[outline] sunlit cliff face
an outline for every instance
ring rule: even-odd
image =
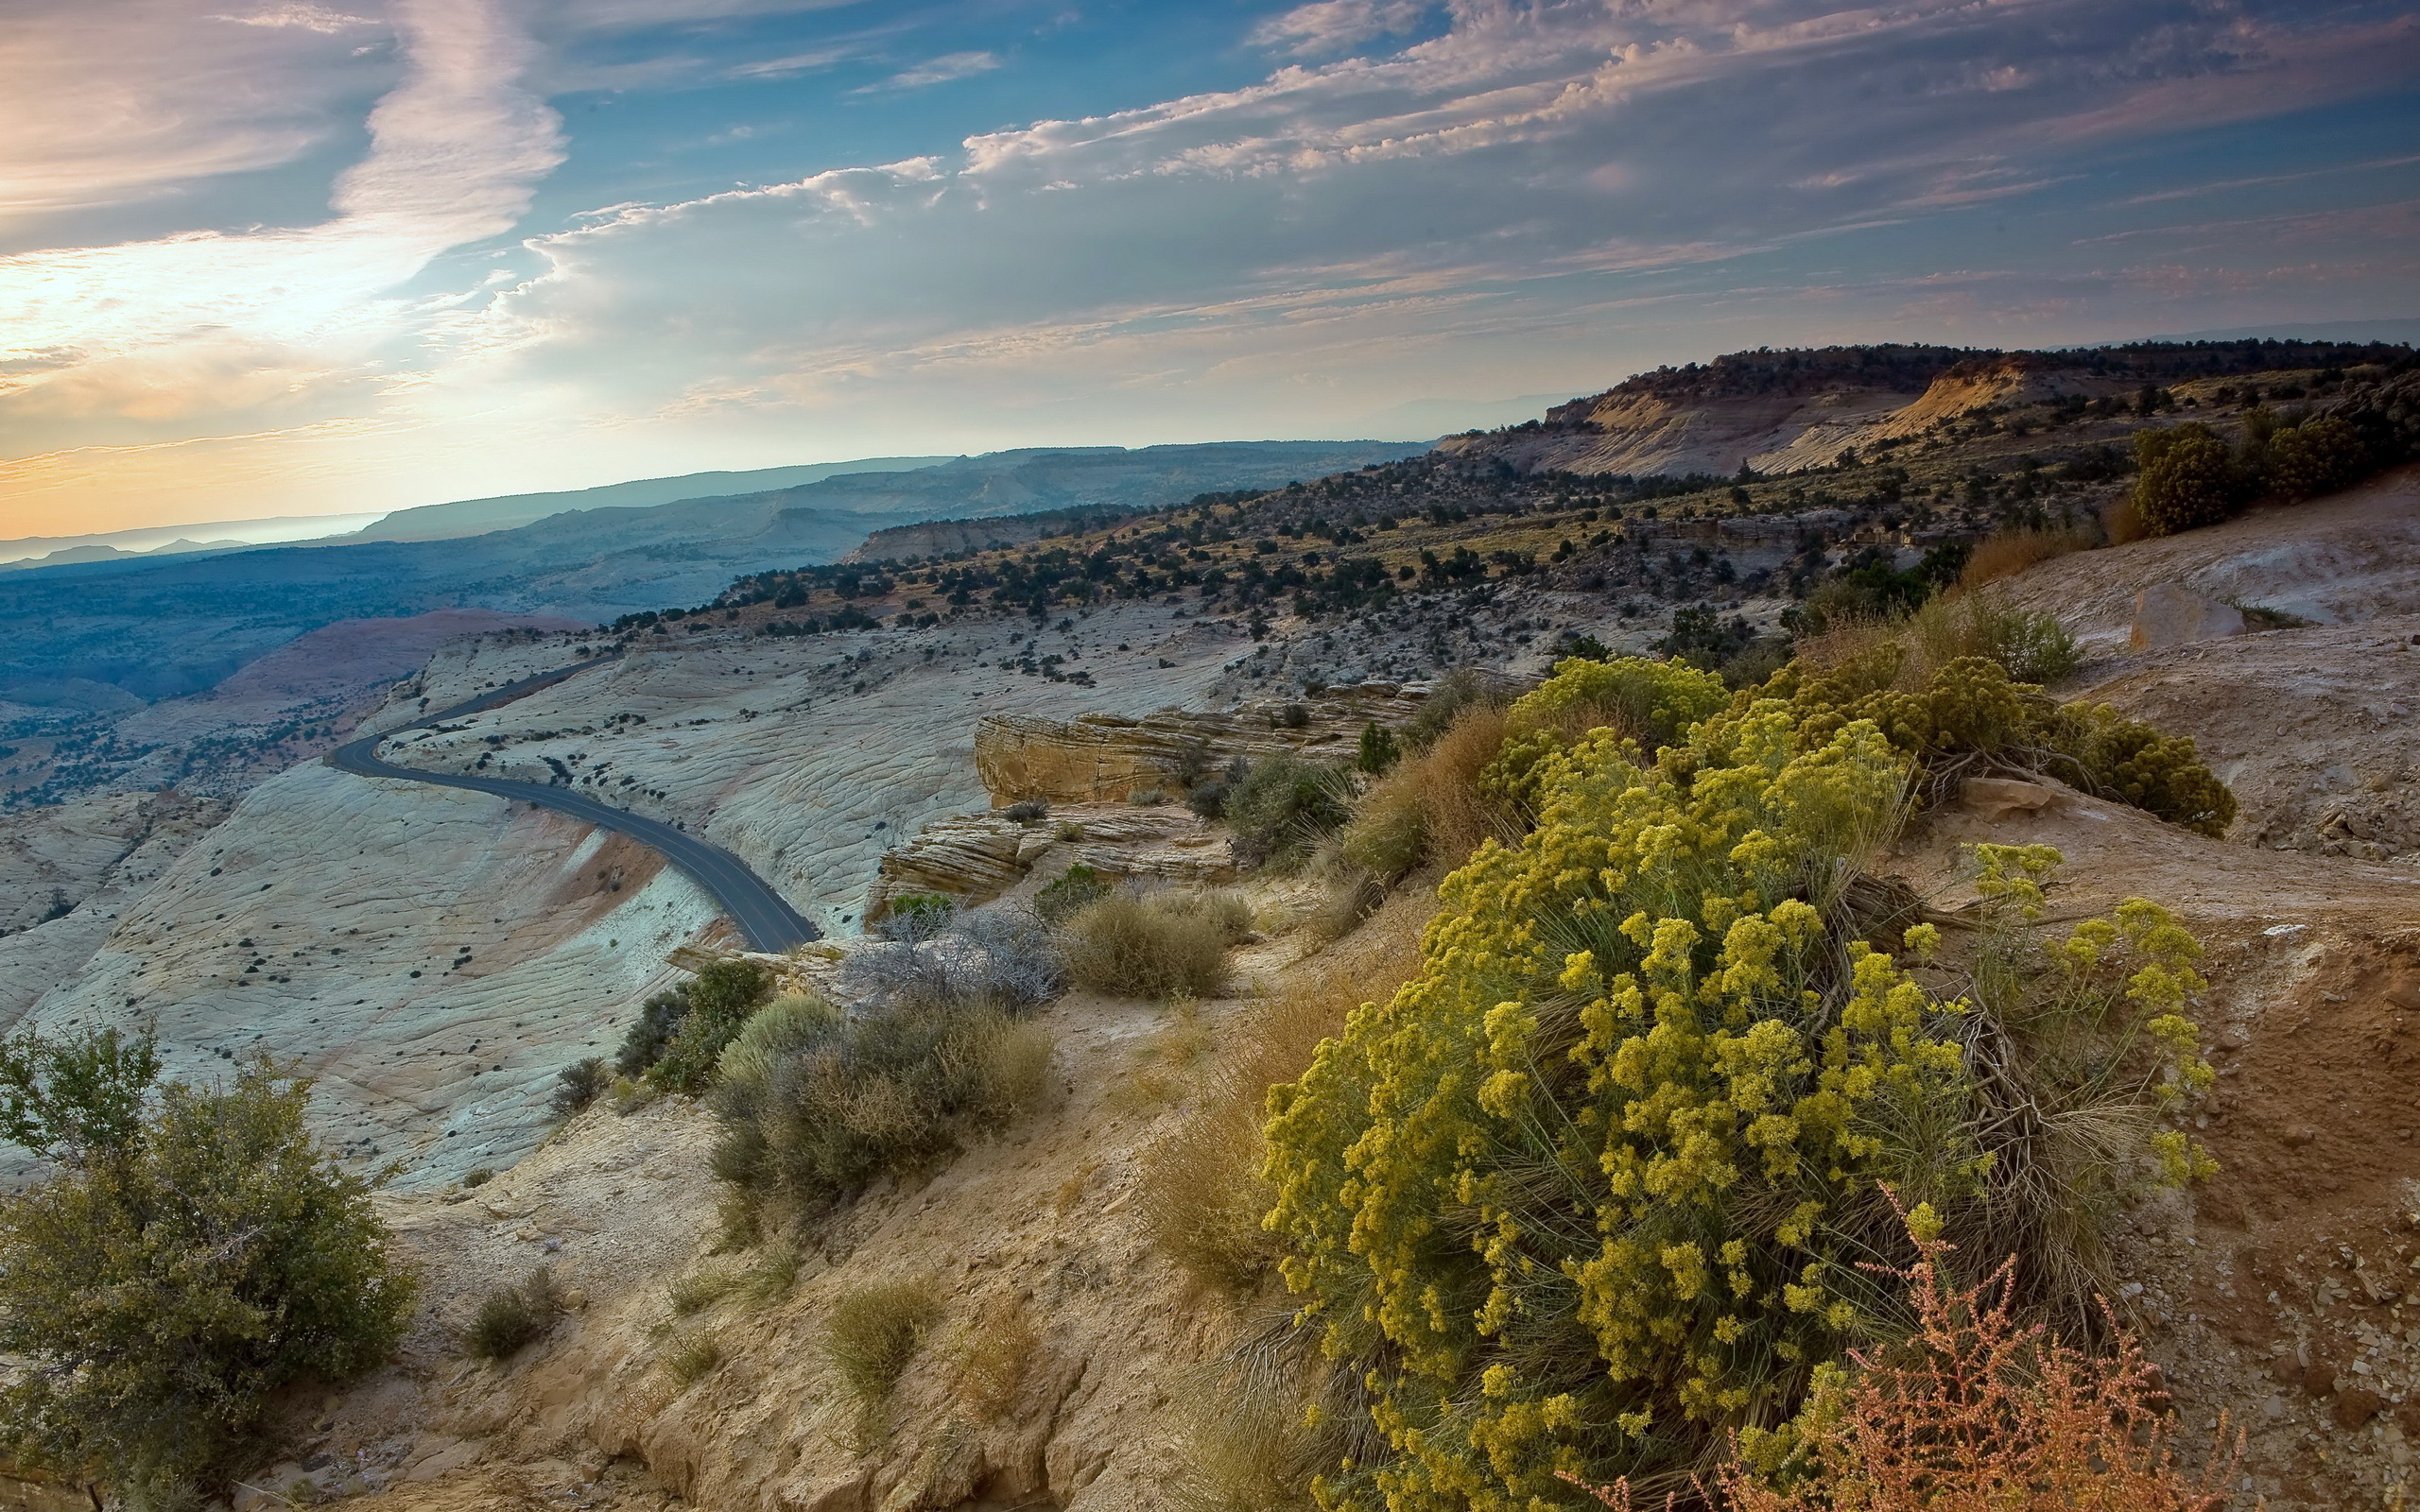
[[[1590,389],[1638,367],[1770,341],[1901,338],[2041,344],[2255,323],[2404,314],[2420,265],[2420,159],[2375,147],[2412,138],[2420,20],[2387,0],[2268,0],[2223,9],[2149,0],[2026,0],[1852,9],[1817,1],[1622,5],[1585,0],[1322,0],[1313,5],[801,0],[26,0],[0,46],[0,538],[269,514],[350,511],[632,475],[893,451],[1347,433],[1405,400]]]

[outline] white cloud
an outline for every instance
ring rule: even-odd
[[[337,180],[333,219],[311,227],[241,233],[200,232],[115,246],[27,252],[0,258],[0,301],[12,314],[0,335],[0,357],[74,347],[84,360],[0,383],[0,426],[74,419],[290,405],[317,387],[356,388],[388,340],[414,330],[392,292],[445,249],[510,230],[562,153],[555,115],[518,83],[532,49],[492,0],[396,0],[392,18],[405,51],[404,77],[368,114],[371,152]]]
[[[1258,25],[1247,39],[1252,44],[1282,50],[1304,57],[1340,51],[1387,35],[1400,35],[1416,29],[1434,7],[1423,0],[1317,0]]]
[[[902,71],[880,85],[868,88],[914,89],[958,80],[1002,67],[1001,60],[989,51],[960,51],[934,58]]]
[[[249,15],[218,14],[210,19],[263,27],[297,27],[327,35],[332,35],[378,25],[373,19],[342,13],[321,5],[306,3],[288,3]]]

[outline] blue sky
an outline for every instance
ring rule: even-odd
[[[2367,0],[18,0],[0,67],[0,537],[275,514],[350,511],[699,470],[1016,445],[1366,434],[1405,404],[1596,390],[1637,369],[1745,347],[1868,339],[2048,345],[2192,329],[2420,316],[2420,13]]]

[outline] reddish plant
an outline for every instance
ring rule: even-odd
[[[1941,1261],[1954,1246],[1927,1234],[1929,1213],[1920,1208],[1909,1225],[1921,1257],[1909,1270],[1872,1267],[1904,1281],[1918,1325],[1907,1341],[1888,1349],[1851,1351],[1854,1370],[1822,1392],[1807,1418],[1814,1426],[1794,1463],[1800,1476],[1778,1489],[1734,1457],[1699,1498],[1733,1512],[2221,1512],[2241,1459],[2241,1435],[2229,1449],[2223,1416],[2209,1465],[2195,1478],[2177,1461],[2174,1422],[2154,1368],[2133,1334],[2111,1319],[2112,1348],[2106,1355],[2085,1354],[2012,1315],[2013,1257],[1977,1287],[1962,1290],[1943,1281]],[[1628,1484],[1599,1488],[1565,1476],[1616,1512],[1633,1512]]]

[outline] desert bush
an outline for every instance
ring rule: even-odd
[[[1763,699],[1787,699],[1795,713],[1802,742],[1822,742],[1851,720],[1871,719],[1899,752],[1914,761],[1917,791],[1927,799],[1942,797],[1964,776],[1996,770],[2055,777],[2089,793],[2144,809],[2161,818],[2214,836],[2223,834],[2237,811],[2233,796],[2199,758],[2190,737],[2170,737],[2103,704],[2059,704],[2030,684],[2014,681],[2001,663],[1983,657],[1962,658],[1941,666],[1915,691],[1896,687],[1906,651],[1892,644],[1827,668],[1795,663],[1707,725],[1721,730],[1735,729]]]
[[[1078,862],[1037,892],[1034,902],[1035,912],[1046,925],[1056,926],[1108,895],[1113,888],[1109,879],[1095,868]]]
[[[1047,802],[1038,798],[1012,802],[1001,811],[1003,817],[1022,825],[1036,823],[1047,817],[1049,810]]]
[[[774,983],[771,971],[760,962],[733,958],[709,964],[685,987],[688,1008],[660,1056],[646,1073],[649,1084],[661,1091],[694,1093],[705,1090],[722,1053],[747,1022],[772,995]]]
[[[1189,783],[1185,801],[1187,806],[1197,816],[1206,820],[1217,820],[1224,817],[1227,799],[1251,773],[1250,762],[1239,755],[1233,758],[1219,771]]]
[[[415,1289],[414,1278],[391,1257],[365,1182],[337,1168],[303,1125],[310,1084],[263,1061],[246,1066],[226,1085],[149,1084],[157,1064],[147,1039],[126,1043],[90,1035],[62,1046],[24,1036],[9,1048],[34,1068],[31,1095],[6,1104],[28,1148],[48,1150],[59,1165],[25,1191],[0,1199],[0,1352],[25,1365],[0,1390],[0,1453],[79,1479],[110,1481],[128,1507],[158,1507],[220,1479],[258,1432],[269,1395],[300,1378],[344,1379],[383,1362],[402,1336]]]
[[[726,1355],[719,1340],[712,1332],[702,1330],[675,1335],[662,1359],[667,1374],[679,1384],[684,1387],[694,1384],[718,1369]]]
[[[1401,745],[1393,731],[1374,720],[1365,725],[1359,738],[1356,765],[1357,769],[1369,776],[1380,776],[1392,768],[1401,756]]]
[[[1950,1246],[1930,1233],[1934,1215],[1920,1207],[1909,1223],[1919,1259],[1911,1267],[1882,1271],[1901,1285],[1915,1326],[1897,1343],[1850,1351],[1850,1369],[1826,1376],[1801,1417],[1798,1452],[1779,1482],[1735,1457],[1713,1479],[1730,1512],[2222,1512],[2242,1457],[2240,1435],[2230,1454],[2221,1417],[2213,1453],[2201,1476],[2190,1476],[2178,1460],[2175,1421],[2158,1373],[2131,1333],[2118,1327],[2107,1352],[2088,1353],[2021,1319],[2014,1303],[2014,1258],[1982,1282],[1960,1287],[1948,1278]],[[1590,1489],[1603,1505],[1629,1512],[1635,1503],[1627,1485]]]
[[[2274,431],[2267,441],[2267,480],[2277,496],[2296,502],[2348,487],[2369,469],[2371,460],[2366,443],[2352,424],[2336,416],[2324,416]]]
[[[1996,532],[1977,544],[1967,558],[1957,581],[1962,588],[1971,591],[2014,576],[2042,562],[2093,547],[2095,540],[2087,531],[2072,529],[2016,529]]]
[[[850,1393],[862,1405],[878,1405],[888,1400],[942,1312],[940,1293],[930,1280],[916,1278],[867,1285],[842,1295],[832,1307],[822,1350]]]
[[[611,1084],[611,1074],[602,1057],[590,1057],[562,1068],[557,1074],[557,1086],[550,1098],[550,1110],[559,1121],[567,1120],[587,1108]]]
[[[1341,772],[1290,756],[1272,756],[1257,764],[1226,796],[1223,814],[1235,833],[1234,850],[1244,864],[1282,868],[1299,863],[1322,838],[1340,826],[1351,816],[1349,782]]]
[[[2003,1210],[2024,1196],[1995,1175],[2031,1131],[2029,1108],[2085,1098],[2054,1055],[2031,1059],[2038,1025],[1996,1020],[1987,1003],[1945,1003],[1866,936],[1874,933],[1921,957],[1940,942],[1898,909],[1870,915],[1860,865],[1898,826],[1909,763],[1871,720],[1843,721],[1810,738],[1790,708],[1768,699],[1700,724],[1651,765],[1609,730],[1548,757],[1537,784],[1539,827],[1515,848],[1487,848],[1440,887],[1443,909],[1423,936],[1423,971],[1386,1003],[1358,1009],[1299,1081],[1271,1092],[1267,1175],[1277,1194],[1270,1223],[1292,1245],[1281,1266],[1338,1360],[1365,1380],[1390,1454],[1336,1467],[1322,1498],[1330,1508],[1448,1505],[1508,1512],[1560,1495],[1556,1470],[1683,1486],[1736,1431],[1766,1430],[1777,1452],[1822,1365],[1889,1317],[1890,1300],[1857,1263],[1906,1249],[1880,1182],[1932,1204],[1951,1233],[2041,1232]],[[2210,1079],[2184,1015],[2193,942],[2152,904],[2136,902],[2069,937],[2059,967],[2094,974],[2096,1000],[2117,1006],[2078,1075],[2124,1059],[2123,1086],[2153,1111],[2135,1156],[2181,1179],[2206,1162],[2177,1130],[2156,1125]],[[2037,857],[1987,857],[1996,905],[2023,906]],[[2135,1160],[2109,1160],[2076,1176],[2089,1184],[2134,1181]],[[1972,1047],[1979,1036],[2018,1047],[1986,1061]]]
[[[2020,609],[1997,593],[1966,591],[1929,599],[1907,623],[1908,660],[1899,676],[1902,686],[1928,679],[1934,671],[1964,658],[1981,657],[1998,663],[2016,681],[2040,684],[2057,681],[2074,672],[2082,658],[2072,635],[2049,613]]]
[[[949,1351],[954,1368],[951,1394],[981,1422],[998,1421],[1014,1403],[1043,1341],[1025,1305],[1012,1295],[998,1298],[957,1331]]]
[[[1500,708],[1507,699],[1476,668],[1457,668],[1436,681],[1405,731],[1407,743],[1414,750],[1422,749],[1445,733],[1468,711]]]
[[[2137,431],[2135,440],[2138,470],[2131,497],[2137,515],[2152,536],[2165,536],[2219,523],[2232,515],[2247,496],[2245,479],[2225,444],[2204,425],[2191,421],[2175,427]]]
[[[711,1308],[741,1290],[747,1281],[744,1271],[735,1265],[725,1264],[695,1270],[675,1278],[666,1286],[666,1299],[676,1315],[688,1316]]]
[[[1525,825],[1534,822],[1540,780],[1554,757],[1577,741],[1603,731],[1616,739],[1634,741],[1650,752],[1677,741],[1690,725],[1728,706],[1733,696],[1720,676],[1677,660],[1624,658],[1608,663],[1573,659],[1559,664],[1554,675],[1508,707],[1503,746],[1478,776],[1478,790]]]
[[[946,930],[958,913],[958,901],[942,893],[925,892],[906,894],[888,900],[881,919],[873,928],[879,938],[894,942],[918,943]]]
[[[853,1195],[883,1174],[925,1168],[954,1151],[968,1129],[996,1125],[1042,1103],[1053,1044],[1046,1031],[990,1005],[873,1006],[849,1016],[815,999],[787,996],[761,1011],[725,1052],[713,1102],[720,1125],[712,1166],[745,1202],[743,1229],[756,1227],[755,1211],[770,1199],[807,1212]]]
[[[521,1282],[493,1289],[485,1296],[460,1340],[461,1351],[475,1359],[496,1362],[509,1358],[547,1332],[566,1310],[562,1296],[551,1267],[542,1265],[533,1269]]]
[[[864,1006],[907,1011],[984,1004],[1011,1011],[1024,1011],[1056,995],[1063,988],[1063,964],[1048,930],[1032,915],[1001,907],[954,914],[944,928],[924,939],[869,943],[848,954],[838,975],[838,988],[848,1001]]]
[[[690,1011],[687,982],[650,995],[643,1004],[639,1017],[631,1023],[615,1054],[614,1065],[618,1074],[629,1079],[643,1076],[662,1057]]]
[[[1151,893],[1114,892],[1073,916],[1062,931],[1069,978],[1082,988],[1114,996],[1150,999],[1214,995],[1224,981],[1227,949],[1249,926],[1249,914],[1233,896],[1170,890]]]

